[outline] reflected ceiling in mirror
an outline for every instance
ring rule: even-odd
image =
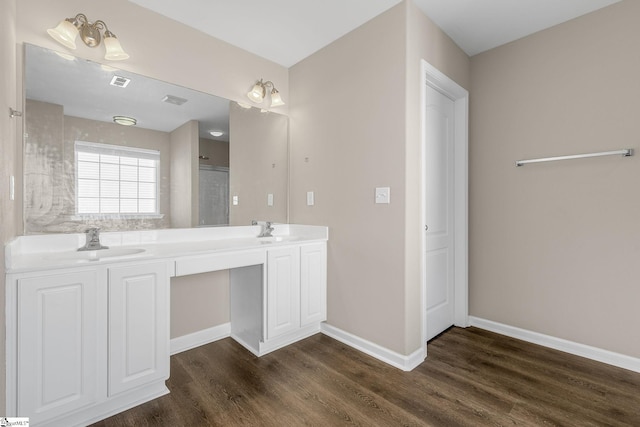
[[[220,131],[224,134],[218,138],[227,140],[229,129],[229,100],[171,84],[115,68],[36,46],[25,44],[25,63],[26,98],[64,106],[64,115],[105,122],[112,122],[114,116],[133,117],[137,122],[136,127],[166,132],[171,132],[188,121],[194,120],[199,123],[199,131],[202,138],[212,139],[209,131]]]

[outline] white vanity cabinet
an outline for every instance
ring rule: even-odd
[[[167,379],[169,375],[169,282],[166,262],[149,263],[108,268],[108,356],[108,395],[112,396],[154,381]]]
[[[130,232],[106,234],[108,251],[77,252],[81,235],[20,236],[5,247],[6,344],[6,417],[30,417],[31,425],[42,427],[88,425],[168,393],[165,383],[170,370],[170,278],[221,270],[230,270],[230,336],[258,357],[319,332],[326,317],[326,246],[328,231],[325,226],[275,225],[280,233],[266,239],[256,237],[257,230],[254,226]]]
[[[267,250],[267,292],[266,300],[267,304],[266,335],[266,340],[270,340],[287,333],[297,331],[300,326],[300,251],[298,246]]]
[[[326,320],[326,242],[306,244],[267,250],[266,312],[266,332],[264,341],[260,344],[257,354],[261,355],[307,337],[320,331],[320,323]]]
[[[326,242],[303,245],[300,246],[300,325],[303,327],[325,321],[327,317],[327,257]]]
[[[168,392],[164,383],[169,374],[169,276],[166,262],[144,262],[140,263],[45,271],[19,275],[6,283],[16,291],[15,321],[17,350],[15,360],[9,361],[17,367],[15,377],[10,380],[17,392],[15,400],[9,407],[16,407],[16,416],[28,416],[32,425],[82,425],[143,401],[158,397]]]
[[[106,289],[104,275],[96,269],[80,269],[74,271],[26,276],[17,280],[17,322],[18,334],[17,371],[18,382],[17,393],[17,414],[28,414],[31,423],[35,425],[52,418],[93,405],[105,397],[106,391],[104,387],[106,375]]]
[[[230,303],[230,321],[232,338],[256,355],[261,356],[319,332],[321,328],[321,322],[326,321],[326,242],[315,242],[271,247],[266,250],[266,258],[263,265],[248,266],[231,270]]]

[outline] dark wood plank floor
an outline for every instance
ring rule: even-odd
[[[412,372],[402,372],[326,336],[319,334],[258,359],[229,338],[176,355],[171,358],[170,394],[95,424],[96,427],[119,426],[483,426],[640,426],[640,374],[523,342],[475,328],[452,328],[428,343],[428,359]]]

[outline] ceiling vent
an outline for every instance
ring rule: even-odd
[[[125,77],[114,75],[110,83],[111,85],[124,88],[129,84],[131,80]]]
[[[179,106],[187,102],[188,100],[186,99],[171,95],[167,95],[161,100],[164,102]]]

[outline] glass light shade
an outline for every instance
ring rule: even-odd
[[[74,24],[68,20],[64,20],[59,23],[57,27],[47,30],[48,34],[55,40],[64,46],[71,49],[76,49],[75,40],[78,34],[78,30]]]
[[[105,55],[105,59],[115,61],[128,59],[129,55],[123,50],[118,40],[115,36],[105,36],[103,41],[105,46],[106,51]]]
[[[253,88],[247,95],[250,100],[256,103],[260,103],[263,101],[265,94],[265,90],[263,85],[259,82],[255,84]]]
[[[271,93],[271,107],[276,107],[281,106],[285,104],[282,99],[279,93],[276,89],[273,89]]]

